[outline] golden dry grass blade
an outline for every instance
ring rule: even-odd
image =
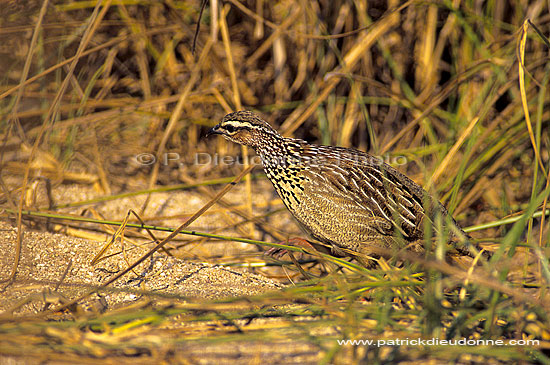
[[[233,59],[231,47],[231,43],[229,37],[229,31],[227,25],[226,18],[228,13],[231,7],[227,4],[223,8],[220,17],[220,28],[224,45],[224,48],[227,59],[228,72],[230,77],[233,94],[233,101],[235,106],[237,110],[241,110],[242,108],[240,93],[237,81],[237,76]]]
[[[194,66],[190,74],[190,78],[181,94],[168,122],[168,124],[164,132],[156,154],[158,161],[162,161],[162,156],[165,150],[166,143],[171,136],[176,125],[181,116],[185,104],[192,89],[199,78],[201,69],[212,47],[212,40],[209,40],[205,45],[197,62]],[[157,162],[154,166],[149,179],[149,189],[151,189],[155,184],[158,177],[158,173],[160,166]],[[143,206],[142,211],[144,210],[146,205]]]
[[[371,29],[356,40],[354,46],[343,58],[342,64],[336,68],[333,72],[351,72],[352,69],[367,50],[376,42],[378,38],[383,36],[389,29],[396,24],[399,18],[397,14],[390,14],[374,25]],[[333,77],[322,83],[321,87],[321,91],[314,101],[309,99],[303,104],[307,106],[304,110],[301,108],[296,109],[285,121],[281,126],[280,130],[283,135],[289,136],[307,120],[317,109],[319,105],[327,99],[330,94],[340,81],[338,78]]]
[[[477,124],[479,120],[479,117],[475,117],[470,121],[468,125],[461,134],[458,139],[446,155],[433,174],[429,181],[427,185],[427,190],[436,182],[437,182],[443,172],[448,170],[450,162],[456,158],[458,151],[466,140],[471,134]]]
[[[23,85],[28,76],[30,70],[32,58],[35,52],[35,48],[42,25],[43,20],[46,13],[47,7],[48,9],[49,0],[44,0],[41,7],[36,24],[33,31],[33,35],[30,43],[29,48],[21,76],[19,85]],[[25,87],[21,86],[18,91],[15,97],[15,101],[11,112],[12,116],[18,111],[20,99],[21,98]]]
[[[530,139],[536,159],[544,175],[546,175],[546,170],[543,164],[539,149],[536,143],[532,127],[525,88],[525,74],[524,70],[525,60],[525,49],[527,38],[527,34],[529,26],[529,21],[527,18],[522,25],[520,36],[518,51],[518,65],[519,81],[521,100],[525,117],[525,121],[528,131]]]
[[[237,75],[233,59],[229,34],[226,18],[230,8],[229,4],[226,4],[223,8],[220,17],[220,29],[224,46],[225,53],[227,58],[227,64],[232,87],[233,93],[234,104],[237,110],[242,110],[241,98],[237,80]],[[250,175],[245,175],[245,183],[247,199],[247,207],[248,213],[251,217],[253,214],[252,199],[252,188]],[[247,146],[241,146],[241,150],[244,162],[244,167],[249,168],[249,152]],[[251,222],[248,226],[248,231],[252,237],[254,233],[254,226]]]
[[[112,244],[116,241],[121,242],[124,238],[124,231],[128,222],[132,210],[129,210],[121,225],[118,228],[108,241],[93,258],[90,263],[92,266],[98,263],[102,259],[104,254]]]
[[[426,6],[428,7],[425,17],[425,23],[423,26],[423,33],[421,37],[421,43],[418,52],[419,66],[416,70],[417,77],[420,81],[421,92],[417,97],[417,103],[423,103],[432,93],[437,81],[436,79],[438,72],[438,68],[439,60],[435,59],[434,51],[436,40],[436,33],[438,10],[438,6],[434,4]]]
[[[259,58],[267,52],[270,48],[275,40],[281,36],[298,18],[302,14],[301,7],[297,7],[289,17],[283,21],[281,25],[277,27],[273,33],[257,48],[251,56],[247,58],[246,63],[247,66],[250,67],[256,64]],[[263,23],[258,21],[257,24],[261,24]]]

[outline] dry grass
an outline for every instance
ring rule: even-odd
[[[274,277],[293,278],[289,289],[263,296],[158,308],[148,307],[53,324],[43,312],[34,318],[4,318],[0,323],[0,336],[11,343],[0,350],[3,355],[34,355],[47,350],[54,359],[137,356],[142,362],[170,358],[170,353],[193,353],[192,344],[212,349],[234,344],[256,344],[259,337],[270,349],[289,339],[309,346],[322,362],[423,360],[491,363],[514,361],[550,363],[549,271],[550,229],[545,212],[550,189],[550,61],[550,10],[548,1],[341,1],[210,1],[206,7],[194,55],[191,48],[200,6],[199,1],[119,1],[7,2],[0,8],[0,105],[2,141],[0,184],[4,216],[14,218],[20,233],[12,265],[12,276],[16,273],[25,229],[50,228],[62,215],[83,214],[93,218],[122,221],[125,216],[115,211],[95,215],[93,210],[131,195],[147,196],[142,205],[119,207],[139,211],[147,224],[177,226],[201,207],[182,207],[182,211],[159,218],[150,209],[158,191],[185,189],[199,193],[219,216],[217,230],[182,236],[165,251],[175,256],[239,266]],[[229,111],[245,108],[261,113],[284,134],[320,143],[356,147],[401,164],[398,168],[437,195],[463,226],[495,256],[481,273],[473,274],[427,257],[395,257],[407,260],[400,268],[392,261],[373,271],[330,257],[283,264],[260,256],[267,243],[283,241],[296,232],[287,213],[264,180],[259,167],[244,179],[241,198],[234,202],[217,193],[247,166],[241,163],[197,164],[197,158],[208,156],[246,156],[249,152],[219,139],[204,140],[205,131]],[[336,339],[420,338],[539,339],[539,346],[421,346],[353,347],[337,345]],[[245,249],[203,251],[205,243],[223,247],[233,236],[251,244]],[[114,232],[95,222],[87,225],[72,221],[72,232]],[[88,198],[62,194],[68,185],[94,192]],[[168,327],[176,317],[184,328],[175,335]],[[144,164],[145,153],[158,157],[158,163]],[[125,235],[139,235],[128,224]],[[49,222],[35,215],[49,213]]]

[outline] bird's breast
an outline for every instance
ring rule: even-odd
[[[267,167],[263,168],[268,178],[272,183],[277,192],[287,207],[293,212],[294,212],[301,203],[303,198],[305,179],[299,168],[290,166],[290,167],[278,165]]]

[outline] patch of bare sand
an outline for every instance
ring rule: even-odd
[[[16,306],[14,313],[23,313],[36,312],[44,307],[44,294],[52,301],[62,301],[72,299],[83,293],[89,288],[99,286],[128,266],[123,256],[131,263],[138,259],[149,248],[145,247],[129,249],[123,254],[115,255],[93,266],[89,263],[104,244],[53,233],[26,231],[15,283],[6,287],[0,297],[0,312]],[[140,291],[148,291],[185,297],[212,299],[238,296],[253,295],[280,288],[282,285],[264,277],[236,269],[203,263],[194,263],[157,253],[136,268],[135,273],[131,272],[114,283],[111,287],[120,290],[116,292],[102,291],[101,298],[94,294],[93,309],[102,311],[141,299]],[[11,270],[15,252],[16,230],[11,224],[0,222],[0,249],[3,254],[0,258],[0,277],[7,278]],[[57,284],[60,288],[54,294]],[[67,276],[63,276],[69,266]]]
[[[125,354],[123,350],[100,354],[73,353],[42,349],[23,353],[18,356],[0,356],[0,364],[33,364],[37,361],[51,363],[85,363],[102,361],[139,364],[163,359],[168,362],[206,364],[267,362],[271,363],[306,364],[317,364],[324,354],[319,348],[305,339],[285,338],[270,339],[241,337],[235,332],[234,339],[221,342],[213,341],[173,341],[180,331],[188,332],[197,326],[198,336],[204,331],[215,331],[217,324],[194,324],[176,316],[156,330],[152,328],[143,339],[157,339],[158,345],[153,351],[151,345],[143,345],[142,352]],[[101,247],[102,243],[46,232],[26,231],[23,243],[21,260],[15,282],[5,288],[0,297],[0,313],[12,309],[15,316],[39,312],[44,309],[45,302],[55,305],[79,296],[91,287],[99,285],[127,266],[121,255],[112,256],[92,267],[88,264]],[[184,302],[186,298],[205,299],[252,295],[280,289],[282,285],[264,277],[236,269],[208,264],[188,262],[159,253],[135,269],[139,275],[129,273],[109,287],[120,290],[116,292],[103,290],[79,305],[79,309],[89,313],[106,312],[131,305],[140,301],[158,300],[161,305],[167,301],[157,297],[142,298],[139,292],[143,290],[160,294],[175,294]],[[5,278],[9,275],[14,258],[16,235],[15,227],[5,222],[0,222],[0,278]],[[279,323],[283,320],[275,317],[249,321],[239,321],[242,328],[263,323]],[[77,343],[95,343],[86,340],[88,335],[97,340],[89,331],[81,332],[76,328],[68,336],[74,336]],[[145,252],[146,248],[126,251],[127,261],[132,262]],[[62,276],[70,264],[67,276]]]
[[[283,285],[264,277],[239,269],[197,262],[197,257],[223,256],[260,255],[264,248],[235,242],[208,240],[200,240],[192,236],[178,236],[179,241],[170,243],[173,253],[179,257],[193,257],[195,262],[158,253],[135,269],[137,275],[131,272],[109,287],[118,291],[103,290],[81,304],[78,308],[90,313],[114,310],[147,301],[162,305],[178,299],[163,300],[162,295],[177,295],[182,301],[253,295],[280,289]],[[93,267],[88,264],[111,235],[97,232],[98,225],[88,225],[100,239],[96,241],[72,236],[25,229],[21,260],[15,282],[5,288],[0,295],[0,313],[12,309],[15,316],[42,311],[46,302],[55,305],[79,296],[91,287],[96,287],[128,266],[124,258],[131,263],[151,248],[150,244],[139,247],[130,245],[130,241],[141,242],[128,234],[125,255],[119,254],[102,261]],[[172,338],[181,331],[190,332],[196,325],[176,316],[156,329],[152,328],[150,335],[160,339],[154,355],[145,352],[139,356],[131,355],[132,364],[149,362],[160,353],[168,354],[164,360],[205,364],[237,362],[242,363],[265,361],[272,363],[318,363],[322,355],[318,347],[304,339],[288,338],[268,339],[235,336],[234,340],[226,340],[222,343],[205,341],[189,341],[174,343]],[[147,224],[176,227],[208,201],[208,197],[195,191],[178,191],[152,194],[149,205],[143,215]],[[145,200],[146,196],[137,196],[77,207],[56,209],[60,212],[91,216],[89,208],[93,208],[97,215],[105,219],[122,221],[129,208],[139,211]],[[238,237],[247,237],[230,225],[231,221],[240,222],[242,218],[216,205],[191,225],[188,229],[206,232],[213,232]],[[12,267],[15,251],[16,231],[13,225],[0,221],[0,278],[7,278]],[[14,357],[0,357],[0,363],[35,363],[38,359],[63,362],[96,362],[98,358],[80,354],[48,352],[36,352]],[[78,185],[58,185],[53,188],[52,194],[55,202],[59,204],[83,201],[101,196],[92,186]],[[276,200],[272,187],[267,181],[256,181],[253,185],[255,215],[261,215],[282,207]],[[265,219],[271,227],[290,236],[300,236],[300,230],[285,209]],[[235,205],[244,204],[244,184],[239,184],[223,198]],[[265,318],[241,323],[244,328],[264,322],[281,322],[280,318]],[[125,363],[131,359],[127,355],[106,354],[108,361]],[[36,206],[48,206],[44,190],[39,188],[36,195]],[[276,241],[273,237],[257,229],[252,238]],[[106,254],[120,253],[121,245],[114,245]],[[143,295],[143,291],[161,295],[157,297]],[[67,232],[66,223],[56,225]],[[87,332],[73,335],[87,337]],[[156,238],[162,238],[165,234],[159,233]],[[204,328],[197,328],[199,335]],[[63,275],[68,266],[68,274]]]
[[[248,224],[243,224],[244,218],[236,214],[226,207],[215,204],[186,229],[229,236],[279,242],[292,237],[303,236],[302,232],[288,211],[277,196],[271,184],[265,180],[257,180],[252,184],[253,215],[262,219],[262,229],[256,228],[251,235]],[[68,213],[116,221],[122,221],[130,209],[140,213],[147,199],[146,209],[140,215],[146,224],[176,228],[208,202],[210,198],[204,194],[193,189],[189,190],[152,193],[149,197],[145,194],[73,207],[55,209],[60,213]],[[205,239],[181,235],[177,237],[178,242],[170,245],[179,248],[172,252],[175,256],[184,258],[232,256],[260,254],[264,249],[245,243]],[[75,184],[64,185],[53,187],[51,195],[55,204],[66,204],[82,202],[103,196],[90,185]],[[222,198],[232,207],[245,212],[245,187],[242,183],[237,185]],[[36,190],[36,206],[47,207],[49,203],[44,187],[40,186]],[[219,191],[224,185],[209,188],[214,192]],[[110,235],[105,234],[101,240],[107,240]],[[167,234],[158,233],[157,237],[161,238]],[[135,218],[131,215],[131,221],[136,222]],[[275,238],[271,233],[279,235]]]

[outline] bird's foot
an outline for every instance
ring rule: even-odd
[[[283,242],[279,242],[279,244],[303,248],[309,251],[315,252],[316,248],[308,241],[302,238],[291,238]],[[265,252],[265,255],[271,256],[277,259],[279,259],[285,255],[285,254],[289,254],[289,250],[275,247],[274,247]]]

